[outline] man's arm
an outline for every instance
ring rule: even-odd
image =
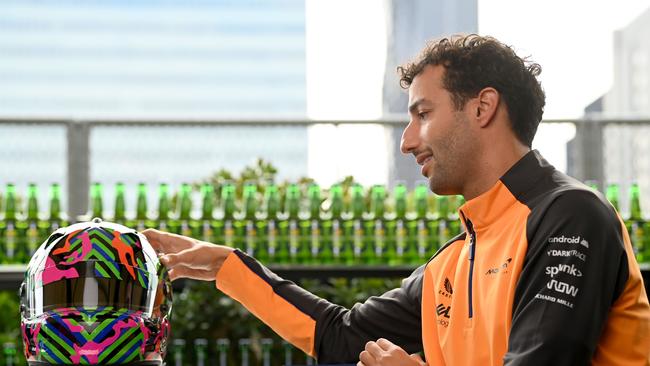
[[[356,362],[368,341],[374,341],[382,337],[388,339],[410,353],[420,351],[422,347],[421,340],[420,299],[421,294],[423,266],[419,268],[408,278],[404,280],[401,287],[390,291],[379,297],[372,297],[362,304],[357,304],[350,310],[331,303],[312,294],[289,281],[280,278],[254,259],[239,251],[234,251],[226,259],[216,278],[216,284],[219,289],[239,302],[281,336],[305,352],[318,358],[320,363]]]
[[[598,199],[591,191],[569,191],[560,195],[547,205],[532,212],[528,222],[528,251],[516,290],[508,349],[504,359],[506,365],[589,365],[599,340],[611,306],[623,291],[628,277],[628,264],[620,220],[611,207]]]

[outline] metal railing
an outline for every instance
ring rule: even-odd
[[[336,120],[221,120],[214,121],[194,120],[90,120],[56,119],[0,119],[0,125],[54,125],[63,126],[66,131],[67,197],[68,201],[67,210],[70,218],[86,212],[88,205],[88,192],[90,181],[90,156],[91,152],[90,139],[91,129],[99,127],[205,127],[225,126],[232,127],[257,126],[298,126],[305,127],[327,124],[337,126],[355,124],[359,125],[368,124],[382,125],[388,128],[405,128],[408,117],[398,116],[390,119],[342,121]],[[650,126],[650,120],[586,119],[555,119],[542,121],[544,124],[571,123],[576,127],[576,137],[569,143],[567,158],[568,173],[580,180],[593,180],[603,184],[605,180],[603,156],[604,127],[611,125],[619,125]]]

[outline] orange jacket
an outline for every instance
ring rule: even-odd
[[[427,264],[420,267],[398,288],[348,309],[329,303],[278,277],[253,259],[238,251],[229,256],[217,276],[217,287],[240,302],[287,340],[324,363],[356,362],[367,341],[385,337],[410,352],[424,351],[427,363],[433,365],[650,365],[650,309],[639,269],[623,222],[603,196],[553,168],[534,150],[517,162],[489,191],[463,205],[459,211],[465,232],[444,245]]]

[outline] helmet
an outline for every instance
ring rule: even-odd
[[[124,226],[95,219],[56,230],[38,249],[30,260],[20,291],[21,328],[26,359],[29,365],[65,365],[74,364],[97,365],[163,365],[169,335],[172,298],[171,284],[167,273],[147,239],[137,232]]]

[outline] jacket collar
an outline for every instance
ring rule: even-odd
[[[479,230],[490,225],[500,217],[509,208],[518,201],[521,201],[521,196],[526,194],[532,187],[550,171],[555,170],[541,155],[537,150],[531,150],[510,168],[489,190],[478,196],[468,201],[459,208],[460,217],[471,221],[475,230]],[[463,220],[463,225],[467,224]]]

